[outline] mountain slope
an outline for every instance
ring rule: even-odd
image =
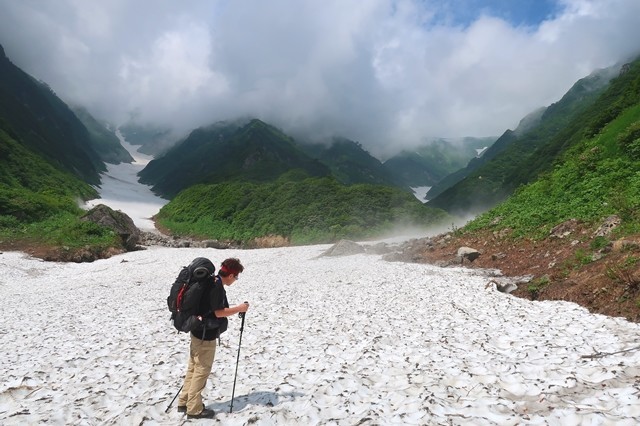
[[[522,127],[513,131],[507,130],[485,153],[481,158],[472,160],[466,168],[445,179],[428,192],[429,204],[456,214],[481,212],[497,204],[514,191],[517,186],[531,181],[541,172],[547,169],[561,152],[564,141],[580,121],[583,113],[590,108],[607,87],[612,77],[619,67],[598,71],[579,81],[565,94],[561,100],[545,109],[539,118],[523,119]]]
[[[418,147],[412,151],[403,151],[384,162],[384,167],[394,176],[396,180],[407,186],[414,187],[435,185],[447,176],[456,171],[465,167],[469,161],[477,157],[479,152],[492,145],[498,139],[494,137],[481,138],[467,137],[460,140],[453,140],[441,138],[436,139]]]
[[[530,170],[540,170],[537,159],[551,156],[555,158],[554,167],[529,185],[524,186],[506,201],[477,219],[472,228],[487,226],[495,221],[500,228],[510,227],[520,234],[535,232],[543,234],[556,224],[569,219],[592,222],[613,214],[618,215],[626,227],[633,229],[640,224],[640,114],[640,59],[624,68],[620,76],[612,81],[610,86],[596,101],[593,105],[558,133],[558,137],[553,139],[534,153],[531,158],[532,166]]]
[[[163,227],[176,234],[218,239],[239,241],[250,245],[259,239],[273,237],[295,244],[327,243],[345,238],[356,239],[379,237],[386,232],[391,232],[402,226],[425,229],[434,225],[445,226],[448,222],[449,216],[442,210],[427,207],[408,192],[389,186],[366,184],[343,185],[332,177],[298,179],[286,175],[272,182],[235,181],[209,185],[194,185],[181,192],[159,211],[156,219]]]
[[[91,145],[89,132],[65,103],[58,98],[48,86],[38,82],[11,63],[0,45],[0,116],[3,120],[2,128],[6,130],[11,129],[16,141],[41,154],[55,165],[70,172],[89,183],[96,185],[100,182],[99,173],[105,171],[106,167]]]
[[[15,140],[15,136],[0,129],[0,216],[4,216],[7,221],[11,216],[19,221],[29,222],[43,219],[59,210],[78,212],[79,210],[76,204],[76,198],[92,198],[98,195],[95,190],[69,173],[61,171],[52,165],[38,154],[23,146]]]
[[[114,132],[109,130],[105,125],[99,122],[83,107],[75,107],[73,111],[89,132],[91,145],[98,154],[103,162],[112,164],[129,163],[133,162],[134,160],[128,151],[121,145],[120,141]]]
[[[152,185],[154,191],[167,198],[171,198],[184,189],[196,184],[209,183],[218,183],[231,180],[245,180],[257,182],[266,182],[274,180],[286,172],[298,170],[309,176],[327,176],[331,173],[326,166],[308,156],[298,148],[292,139],[273,127],[255,118],[244,126],[220,124],[195,130],[182,142],[168,151],[165,155],[152,161],[139,173],[140,182]]]
[[[331,145],[317,144],[300,144],[299,147],[311,157],[317,159],[321,162],[329,167],[333,176],[340,182],[346,185],[361,183],[379,184],[383,185],[394,186],[402,185],[393,176],[383,165],[379,160],[373,157],[364,149],[360,143],[342,138],[333,138]]]
[[[512,294],[532,300],[563,300],[578,304],[595,313],[625,318],[630,321],[640,322],[640,60],[622,67],[621,72],[588,110],[558,134],[563,136],[543,148],[545,153],[558,153],[552,167],[534,181],[517,189],[509,198],[445,238],[438,238],[439,244],[422,250],[421,259],[427,262],[448,263],[459,246],[477,247],[482,253],[469,267],[497,269],[520,284]],[[523,283],[522,277],[532,278]],[[530,159],[536,161],[535,152]]]

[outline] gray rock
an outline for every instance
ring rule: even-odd
[[[132,219],[123,212],[114,210],[103,204],[99,204],[87,212],[80,220],[89,221],[111,229],[121,238],[123,246],[126,250],[131,251],[139,249],[138,245],[140,241],[141,232],[135,225]]]
[[[570,219],[553,227],[550,232],[550,237],[559,238],[563,238],[569,235],[574,232],[579,222],[575,219]]]
[[[463,263],[465,259],[468,259],[471,263],[481,255],[481,252],[476,249],[468,247],[460,247],[457,251],[457,258],[460,259],[460,263]]]
[[[621,224],[621,218],[616,215],[612,215],[607,217],[603,223],[594,233],[594,237],[605,237],[609,235],[615,228]]]

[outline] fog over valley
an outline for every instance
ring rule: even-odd
[[[530,0],[517,2],[461,0],[447,2],[374,0],[365,2],[332,0],[323,2],[259,1],[191,1],[183,4],[170,1],[22,1],[0,0],[0,42],[12,62],[48,85],[66,102],[88,108],[94,116],[119,125],[130,120],[172,129],[175,141],[196,127],[240,117],[255,117],[275,125],[297,138],[316,139],[339,135],[359,142],[376,157],[383,158],[433,137],[498,136],[532,111],[555,102],[579,79],[595,70],[626,61],[638,53],[640,3],[635,0]]]

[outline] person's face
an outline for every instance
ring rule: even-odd
[[[226,285],[231,285],[235,283],[239,278],[239,274],[229,274],[227,277],[223,278],[223,284]]]

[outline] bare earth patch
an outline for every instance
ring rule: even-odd
[[[617,317],[623,317],[630,321],[640,322],[640,235],[625,237],[624,242],[613,243],[602,249],[592,249],[593,230],[578,227],[562,238],[548,237],[541,241],[517,239],[488,232],[457,236],[450,234],[433,237],[437,244],[421,252],[419,262],[438,264],[455,260],[458,248],[465,246],[477,249],[482,253],[474,262],[464,260],[462,267],[498,269],[505,275],[511,277],[533,275],[533,280],[528,284],[521,284],[512,294],[516,296],[533,300],[563,300],[577,303],[592,312]]]

